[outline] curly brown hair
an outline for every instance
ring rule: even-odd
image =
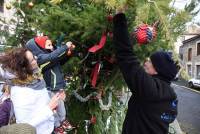
[[[2,68],[5,69],[9,70],[10,71],[16,75],[18,79],[23,80],[28,79],[26,78],[30,75],[33,75],[33,71],[30,66],[29,63],[28,59],[26,57],[26,52],[29,51],[28,49],[24,48],[16,48],[14,49],[13,49],[0,56],[0,64],[2,64]]]

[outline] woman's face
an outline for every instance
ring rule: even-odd
[[[27,51],[26,52],[26,58],[28,59],[29,63],[30,66],[33,70],[38,68],[38,66],[37,62],[32,53],[33,52]]]

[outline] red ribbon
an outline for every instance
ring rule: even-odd
[[[103,34],[99,43],[100,44],[97,44],[90,48],[89,49],[88,51],[94,53],[103,48],[106,42],[107,36],[106,37],[107,33],[103,33]]]
[[[96,87],[96,84],[98,76],[100,69],[101,65],[100,62],[97,62],[95,66],[92,71],[91,78],[91,85],[94,87]]]

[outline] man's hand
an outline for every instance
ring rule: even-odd
[[[128,5],[126,4],[122,6],[121,6],[117,9],[116,10],[116,14],[122,13],[126,13],[124,12],[128,9]]]

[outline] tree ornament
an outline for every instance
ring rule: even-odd
[[[96,44],[90,48],[89,49],[88,51],[92,53],[94,53],[103,48],[106,42],[107,38],[107,33],[105,33],[107,32],[103,33],[101,38],[99,44]]]
[[[23,11],[19,8],[17,8],[17,12],[19,12],[22,16],[24,19],[26,16],[27,15],[23,12],[25,11]]]
[[[112,40],[113,38],[113,32],[109,31],[108,34],[108,35]]]
[[[92,125],[96,124],[96,117],[92,115],[91,119],[89,120],[84,120],[85,122],[85,128],[86,134],[89,134],[88,129],[90,125]]]
[[[96,96],[99,94],[97,92],[93,92],[86,96],[85,98],[78,94],[76,90],[74,90],[73,92],[72,90],[72,95],[74,95],[79,101],[83,102],[87,102],[91,97]]]
[[[105,132],[107,132],[109,130],[111,122],[111,118],[112,116],[111,115],[107,118],[106,123]]]
[[[113,20],[113,16],[111,14],[107,16],[107,20],[110,22],[114,21]]]
[[[117,134],[119,133],[118,118],[118,114],[116,112],[115,116],[116,115],[115,119],[116,117],[115,122],[115,129]]]
[[[64,0],[50,0],[50,3],[54,4],[58,4]]]
[[[94,65],[96,66],[92,69],[91,78],[91,85],[94,87],[96,87],[96,85],[98,77],[102,64],[99,62],[98,62]]]
[[[109,92],[108,104],[106,105],[104,105],[102,99],[100,97],[98,101],[99,101],[100,106],[101,110],[106,110],[106,111],[110,110],[110,109],[112,105],[112,92]]]
[[[96,124],[97,119],[96,118],[95,116],[92,116],[90,120],[91,124],[94,124],[92,125]]]
[[[143,24],[139,26],[138,26],[134,32],[133,34],[135,37],[137,41],[140,45],[145,44],[147,44],[153,41],[153,38],[154,40],[157,34],[156,28],[154,26],[146,25],[148,24]]]
[[[88,129],[91,123],[90,120],[84,120],[85,122],[85,128],[86,134],[89,134]]]
[[[32,1],[28,3],[28,7],[31,8],[33,8],[34,4]]]
[[[10,3],[6,3],[6,5],[5,5],[7,10],[10,10],[12,7]]]
[[[39,11],[43,13],[45,12],[45,9],[43,8]]]

